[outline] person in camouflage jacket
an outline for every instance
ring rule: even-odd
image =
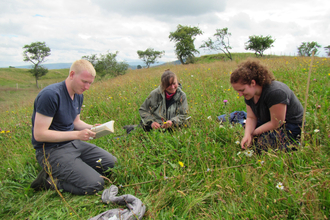
[[[139,111],[141,118],[141,123],[143,127],[147,132],[153,129],[165,128],[165,129],[182,126],[186,121],[188,110],[188,104],[187,100],[186,95],[182,90],[182,86],[178,82],[177,78],[175,74],[169,70],[167,70],[162,74],[161,81],[161,85],[150,93],[150,94],[141,106]]]

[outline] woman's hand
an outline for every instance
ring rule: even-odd
[[[164,128],[170,128],[173,124],[174,123],[170,120],[169,120],[165,122],[164,123],[161,127]]]
[[[152,128],[154,129],[158,129],[162,126],[157,122],[153,122],[151,125]]]
[[[245,135],[242,140],[241,143],[241,147],[242,149],[246,149],[251,145],[252,139],[253,136],[251,135]]]

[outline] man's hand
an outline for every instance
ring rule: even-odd
[[[78,135],[78,139],[81,140],[85,141],[90,140],[95,138],[96,133],[92,131],[89,129],[85,129],[80,131],[79,131]]]

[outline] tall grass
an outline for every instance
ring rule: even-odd
[[[307,107],[304,148],[291,153],[273,152],[247,157],[235,142],[242,138],[244,131],[240,125],[220,124],[215,120],[216,116],[238,110],[245,110],[244,100],[231,88],[229,81],[230,74],[236,67],[238,61],[221,61],[173,66],[164,66],[147,69],[131,70],[128,74],[111,79],[96,82],[85,95],[81,118],[89,123],[100,123],[115,119],[116,134],[90,141],[116,155],[119,164],[112,170],[110,180],[120,188],[119,195],[132,194],[140,198],[147,207],[146,219],[305,219],[329,219],[330,204],[329,135],[330,64],[329,59],[316,58],[314,63]],[[0,219],[87,219],[104,211],[118,207],[113,204],[102,204],[100,198],[101,192],[97,195],[79,196],[63,193],[64,198],[70,206],[66,205],[55,191],[34,192],[29,187],[40,169],[30,142],[32,103],[0,112],[1,143],[0,152],[1,157],[0,168],[1,177],[0,192],[1,200]],[[176,73],[188,99],[191,119],[189,127],[170,133],[135,131],[127,136],[121,126],[138,123],[140,119],[138,109],[150,92],[158,86],[162,72],[168,68]],[[303,105],[310,58],[292,57],[263,58],[262,61],[274,72],[276,79],[285,83],[293,90]],[[284,184],[284,190],[275,187],[280,181]],[[71,211],[70,207],[76,211],[77,215]],[[228,100],[227,105],[222,101]]]

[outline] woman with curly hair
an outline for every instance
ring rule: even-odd
[[[300,102],[291,89],[284,83],[277,81],[271,71],[265,66],[261,64],[258,60],[249,59],[239,64],[231,75],[230,81],[232,86],[239,94],[239,96],[244,96],[247,110],[247,115],[244,138],[241,141],[241,146],[244,150],[254,144],[258,152],[269,148],[284,150],[288,150],[287,146],[297,141],[301,132],[303,113],[303,108]]]

